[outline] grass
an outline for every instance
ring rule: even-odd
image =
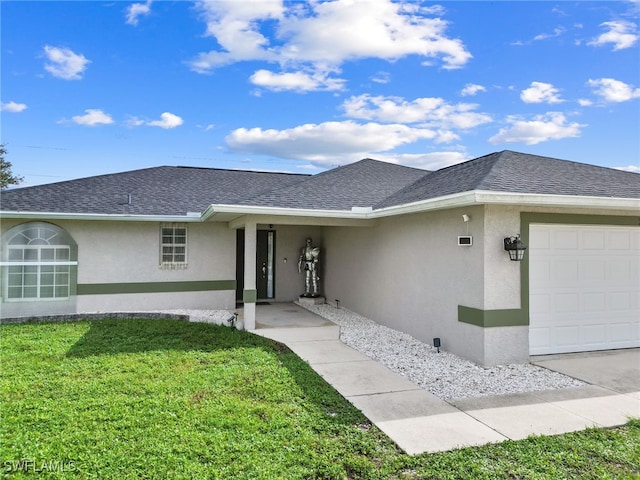
[[[615,429],[594,429],[551,437],[532,437],[524,440],[413,457],[403,454],[393,443],[286,347],[266,339],[225,327],[164,320],[107,320],[87,322],[4,325],[0,328],[1,339],[0,426],[0,468],[8,478],[27,478],[40,471],[46,478],[153,479],[322,479],[505,478],[518,479],[593,478],[640,478],[640,420]]]

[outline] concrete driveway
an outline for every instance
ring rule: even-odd
[[[531,363],[581,380],[619,393],[640,392],[640,348],[630,349],[557,355],[532,357]]]

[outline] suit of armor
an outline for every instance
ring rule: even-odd
[[[302,297],[318,297],[318,282],[319,278],[317,270],[318,259],[320,252],[320,247],[313,247],[311,238],[307,238],[306,242],[306,246],[302,248],[302,251],[298,261],[298,270],[300,274],[303,270],[305,274],[305,291]]]

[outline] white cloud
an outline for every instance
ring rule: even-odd
[[[636,165],[628,165],[630,166],[622,167],[614,167],[615,169],[629,172],[636,173],[640,174],[640,166]]]
[[[592,100],[580,98],[582,99],[578,99],[578,104],[583,107],[588,107],[593,105],[593,104]]]
[[[234,130],[226,138],[227,145],[234,151],[302,160],[325,164],[334,164],[339,157],[341,163],[353,161],[369,156],[377,152],[389,151],[397,147],[425,139],[438,140],[438,132],[424,128],[415,128],[404,125],[371,123],[361,124],[351,121],[327,122],[319,124],[307,124],[284,130],[254,128],[250,129],[242,128]]]
[[[469,159],[467,155],[464,151],[444,151],[440,152],[434,152],[419,154],[376,154],[375,159],[379,160],[432,171],[438,170],[443,168],[463,162]]]
[[[535,36],[530,40],[518,40],[510,43],[512,45],[517,46],[521,46],[530,45],[534,42],[546,40],[550,38],[554,38],[563,35],[567,30],[563,27],[556,27],[552,33],[541,33]]]
[[[67,80],[80,80],[90,61],[84,55],[75,53],[70,49],[46,45],[44,48],[45,55],[49,63],[46,63],[44,68],[55,77]]]
[[[110,115],[105,113],[99,109],[86,109],[84,115],[77,115],[72,117],[72,121],[77,124],[91,127],[101,125],[106,125],[114,123],[113,119]]]
[[[639,37],[636,24],[628,21],[621,20],[601,23],[601,26],[608,28],[608,31],[602,34],[587,44],[595,46],[604,46],[610,43],[613,44],[613,51],[620,50],[632,47],[637,41]]]
[[[286,90],[299,91],[303,92],[324,90],[328,91],[343,90],[345,80],[328,77],[329,72],[320,72],[306,73],[301,71],[286,73],[275,73],[262,69],[257,71],[250,77],[250,81],[255,85],[275,91],[282,91]]]
[[[134,116],[129,115],[125,123],[126,126],[132,128],[143,126],[150,126],[159,127],[165,129],[170,129],[175,128],[183,124],[184,122],[182,118],[169,112],[163,112],[161,115],[159,120],[147,120]],[[214,125],[207,125],[204,129],[208,131],[214,128]]]
[[[269,40],[260,33],[260,21],[277,20],[283,16],[283,8],[280,0],[265,0],[257,2],[248,2],[233,0],[210,0],[201,2],[198,5],[202,12],[207,26],[207,35],[214,36],[221,49],[199,54],[190,64],[191,68],[198,73],[207,73],[217,67],[239,61],[256,60],[276,60],[276,56],[269,46]]]
[[[566,29],[562,27],[556,27],[553,32],[554,33],[544,33],[536,35],[533,39],[534,41],[538,41],[545,40],[551,38],[558,37],[565,33]]]
[[[145,125],[146,122],[138,117],[129,115],[125,123],[126,126],[131,128],[140,126]]]
[[[463,96],[475,96],[477,93],[482,92],[486,92],[486,88],[484,86],[470,83],[466,85],[460,93]]]
[[[391,78],[391,74],[388,72],[384,71],[380,71],[375,73],[375,75],[371,77],[371,80],[376,83],[382,84],[386,84],[390,82]]]
[[[533,81],[530,87],[521,92],[521,100],[526,103],[545,103],[554,104],[563,102],[563,101],[558,94],[560,91],[551,84],[542,82],[537,82]]]
[[[600,96],[607,102],[616,102],[616,103],[628,101],[636,98],[640,98],[640,88],[633,88],[632,86],[621,81],[610,78],[603,78],[599,79],[589,79],[586,84],[594,88],[594,93]]]
[[[353,118],[386,122],[409,123],[425,122],[430,128],[446,128],[469,129],[493,121],[489,115],[472,111],[479,107],[475,104],[462,103],[456,104],[450,104],[441,98],[418,98],[412,101],[407,101],[399,97],[372,96],[365,94],[352,97],[345,101],[342,106],[347,116]]]
[[[150,121],[145,123],[146,125],[159,127],[165,129],[170,129],[175,128],[183,124],[183,119],[176,115],[169,112],[165,112],[161,114],[160,120]]]
[[[298,78],[300,74],[284,77],[292,71],[330,71],[340,67],[344,62],[365,58],[376,58],[391,61],[411,55],[440,60],[444,69],[461,68],[472,58],[461,40],[446,37],[447,22],[433,15],[442,15],[442,8],[425,9],[413,4],[403,4],[385,0],[373,2],[358,2],[350,0],[338,0],[331,2],[288,3],[286,7],[278,0],[266,0],[258,2],[243,2],[227,0],[211,0],[199,4],[207,25],[207,33],[216,39],[220,49],[200,53],[189,65],[197,73],[207,73],[218,67],[236,62],[260,60],[279,64],[283,71],[280,79],[273,74],[267,80],[279,85],[293,82],[302,87],[308,84],[316,89],[317,83]],[[273,41],[263,34],[264,29],[274,29]]]
[[[135,3],[129,6],[126,10],[126,23],[130,25],[137,26],[139,22],[139,17],[149,15],[151,11],[152,0],[148,0],[144,3]]]
[[[22,103],[17,103],[13,101],[8,102],[0,104],[0,111],[4,111],[14,113],[18,113],[23,111],[28,108],[26,104]]]
[[[528,145],[532,145],[551,140],[557,140],[570,137],[578,137],[581,133],[581,129],[587,125],[575,123],[568,123],[566,117],[561,112],[548,112],[547,114],[535,116],[533,120],[528,121],[516,116],[511,116],[507,118],[507,122],[511,124],[508,128],[503,128],[494,136],[489,139],[489,143],[493,144],[506,143],[523,143]]]
[[[432,58],[442,58],[445,68],[457,68],[463,66],[471,57],[460,40],[447,38],[444,33],[448,24],[444,20],[425,15],[417,9],[402,9],[403,5],[389,1],[365,2],[356,2],[349,0],[339,0],[332,2],[326,2],[313,4],[314,15],[303,17],[286,17],[280,24],[280,35],[288,40],[282,51],[291,59],[338,65],[347,60],[362,58],[378,58],[393,60],[409,55],[416,55]]]

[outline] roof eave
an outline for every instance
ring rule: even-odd
[[[369,220],[391,216],[484,204],[492,204],[515,205],[535,207],[556,207],[586,209],[605,209],[636,212],[640,210],[640,199],[636,198],[603,197],[539,194],[526,194],[477,190],[473,190],[415,202],[376,209],[365,207],[354,207],[348,210],[310,209],[242,205],[212,204],[203,212],[190,212],[185,215],[142,215],[120,214],[102,214],[58,212],[0,211],[0,218],[76,220],[94,220],[150,222],[185,222],[228,221],[244,215],[296,217],[318,217],[330,219]]]
[[[569,207],[581,209],[605,209],[639,211],[640,207],[640,198],[606,197],[571,195],[539,194],[525,194],[506,192],[496,192],[479,190],[475,192],[478,203],[497,203],[513,205],[550,207]]]
[[[66,212],[43,212],[21,211],[0,211],[0,218],[7,219],[40,219],[63,220],[122,221],[149,222],[201,222],[201,213],[189,213],[186,215],[143,215],[121,214],[76,213]]]
[[[212,204],[203,212],[201,217],[203,221],[213,220],[215,216],[227,216],[258,215],[281,216],[308,217],[336,218],[347,219],[369,219],[373,210],[370,208],[354,207],[350,210],[309,209],[273,207],[242,205]]]
[[[400,205],[392,206],[374,210],[370,218],[381,217],[467,206],[481,204],[495,204],[546,207],[556,207],[586,209],[607,209],[636,211],[640,210],[640,199],[634,198],[604,197],[540,194],[526,194],[507,192],[500,192],[480,190],[473,190]]]

